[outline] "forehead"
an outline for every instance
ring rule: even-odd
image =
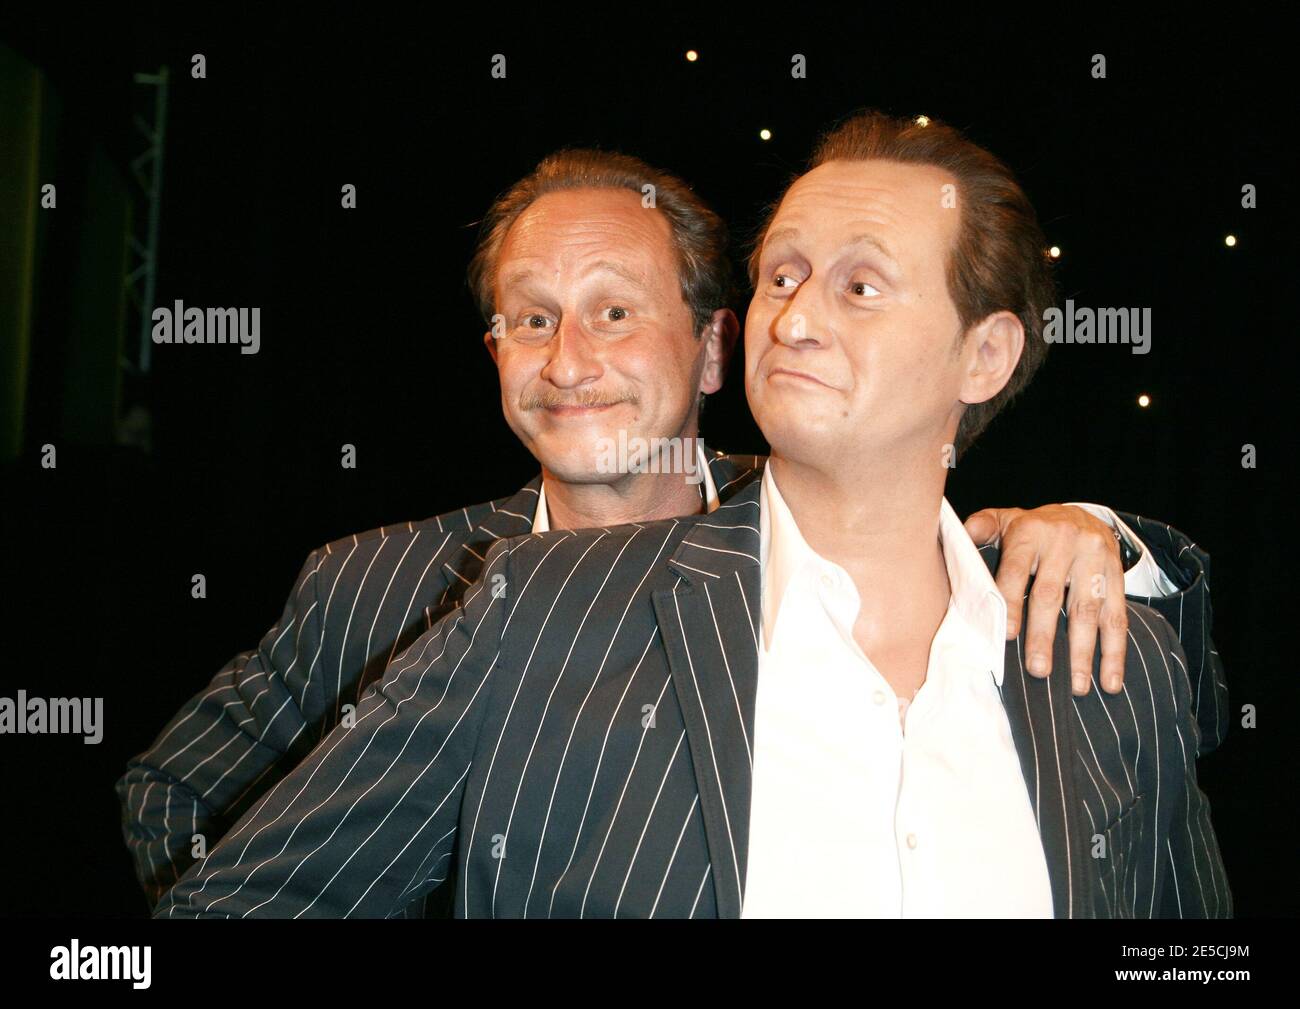
[[[671,229],[664,215],[656,209],[643,207],[640,194],[624,189],[579,189],[554,192],[541,196],[520,214],[508,231],[501,248],[500,260],[540,259],[557,266],[565,260],[578,262],[593,258],[613,258],[672,263],[674,254]]]
[[[900,259],[931,256],[937,243],[946,251],[956,239],[959,227],[959,215],[950,206],[944,207],[945,185],[956,185],[956,178],[936,166],[872,160],[868,161],[833,161],[819,166],[799,178],[787,192],[773,218],[769,236],[778,229],[793,228],[809,241],[832,242],[862,233],[873,234],[885,241]]]

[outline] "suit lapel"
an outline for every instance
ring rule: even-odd
[[[719,917],[739,918],[745,878],[751,790],[753,724],[757,677],[757,632],[761,618],[758,509],[760,480],[744,477],[722,507],[692,523],[667,565],[681,579],[674,589],[654,592],[654,604],[676,694],[683,714],[711,861],[711,874]]]
[[[540,474],[511,497],[462,509],[464,526],[454,532],[447,558],[441,566],[446,585],[460,588],[470,585],[478,575],[488,549],[497,539],[530,533],[538,501],[538,493],[542,479]]]
[[[538,496],[543,477],[539,474],[511,497],[502,501],[490,502],[491,511],[477,526],[478,531],[487,533],[493,539],[527,534],[531,532],[538,501]]]
[[[1051,886],[1054,914],[1057,918],[1094,917],[1092,899],[1098,877],[1091,853],[1090,827],[1076,791],[1075,711],[1071,687],[1068,639],[1058,632],[1053,651],[1052,674],[1044,680],[1029,674],[1023,664],[1024,629],[1019,638],[1006,644],[1001,693],[1043,846]],[[991,571],[996,574],[998,551],[991,546],[979,548]]]
[[[747,486],[749,476],[756,471],[760,473],[766,461],[766,456],[744,455],[728,455],[708,449],[706,444],[704,451],[720,502],[725,503],[740,490]]]

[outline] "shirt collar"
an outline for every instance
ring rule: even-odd
[[[719,505],[718,495],[704,448],[702,439],[696,438],[695,443],[697,471],[703,473],[703,485],[707,512],[712,513]],[[549,518],[546,502],[545,480],[543,479],[538,494],[538,498],[532,526],[533,533],[550,531]]]
[[[950,606],[989,650],[989,662],[999,688],[1002,684],[1005,646],[1006,605],[986,564],[946,497],[940,503],[938,531],[950,586]],[[772,465],[765,466],[760,493],[760,557],[762,588],[762,620],[765,645],[770,646],[779,608],[792,578],[804,564],[814,564],[856,598],[856,588],[842,567],[816,553],[807,543],[777,487]]]
[[[1006,604],[987,565],[954,509],[944,496],[941,500],[939,526],[941,543],[951,591],[951,605],[968,626],[989,649],[988,661],[998,686],[1002,687],[1005,655],[1007,610]]]

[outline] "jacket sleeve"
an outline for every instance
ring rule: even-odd
[[[154,917],[392,917],[434,888],[454,850],[461,801],[500,648],[507,540],[498,540],[489,552],[480,579],[466,591],[464,607],[451,611],[392,662],[358,704],[355,720],[343,720],[159,902]]]
[[[151,906],[220,835],[260,793],[257,786],[303,757],[317,740],[308,726],[324,714],[320,681],[321,606],[317,594],[317,576],[325,554],[318,550],[307,557],[277,624],[266,633],[257,649],[236,654],[216,675],[206,688],[185,704],[146,751],[131,759],[115,787],[121,806],[123,835]]]
[[[1163,572],[1181,591],[1168,596],[1130,597],[1156,610],[1174,629],[1184,651],[1191,691],[1193,713],[1200,731],[1199,757],[1215,750],[1226,737],[1231,719],[1228,690],[1224,668],[1211,636],[1213,617],[1210,593],[1210,556],[1183,533],[1161,522],[1124,512],[1116,513],[1139,536]]]
[[[1160,664],[1151,663],[1152,676],[1165,676],[1172,695],[1175,732],[1170,734],[1178,749],[1177,769],[1182,772],[1171,780],[1171,798],[1163,848],[1158,854],[1157,878],[1162,877],[1157,915],[1167,918],[1231,918],[1233,911],[1232,896],[1213,824],[1209,799],[1198,786],[1196,760],[1199,738],[1184,650],[1166,620],[1152,619],[1150,629],[1162,653]]]

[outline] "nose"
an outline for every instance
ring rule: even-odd
[[[599,359],[592,353],[591,343],[578,321],[566,312],[559,321],[555,335],[549,343],[550,357],[539,376],[558,388],[577,388],[598,380],[604,371]]]
[[[821,315],[817,310],[816,278],[808,277],[786,303],[773,321],[772,328],[773,337],[779,342],[792,348],[813,348],[823,346],[825,341],[820,322]]]

